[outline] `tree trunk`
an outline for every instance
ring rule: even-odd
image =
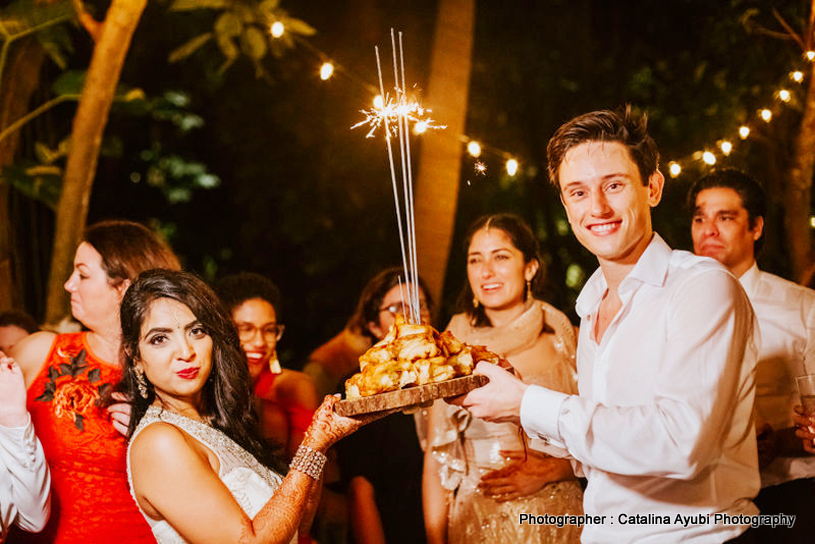
[[[86,222],[90,195],[105,127],[127,51],[147,0],[113,0],[98,35],[75,117],[71,137],[71,147],[67,160],[62,191],[56,215],[56,229],[48,285],[45,322],[52,325],[62,319],[68,312],[67,298],[62,286],[72,270],[73,255],[80,241]]]
[[[35,38],[29,37],[20,41],[11,49],[5,70],[6,74],[0,87],[0,130],[4,129],[28,112],[31,97],[39,82],[41,67],[45,56],[42,48]],[[22,306],[19,278],[15,278],[13,266],[13,231],[9,218],[9,185],[0,182],[0,312]],[[10,165],[13,161],[20,143],[20,132],[18,131],[0,141],[0,168]]]
[[[803,280],[812,263],[811,229],[810,224],[812,179],[815,174],[815,63],[810,68],[809,79],[800,129],[795,141],[793,158],[784,192],[785,223],[793,276],[799,281]]]
[[[421,272],[434,300],[441,300],[446,270],[454,228],[463,148],[459,137],[465,130],[474,28],[475,11],[474,0],[440,0],[436,22],[426,102],[433,110],[433,118],[448,127],[444,130],[424,133],[419,156],[415,207],[417,248]]]

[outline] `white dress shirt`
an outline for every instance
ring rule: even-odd
[[[24,530],[34,532],[42,530],[46,523],[50,512],[50,476],[41,444],[34,434],[34,429],[29,417],[28,425],[10,428],[0,425],[0,542],[4,541],[10,526],[16,522]]]
[[[716,261],[683,251],[672,251],[657,233],[618,290],[623,304],[597,345],[593,333],[599,305],[608,287],[600,269],[590,278],[577,300],[576,309],[581,318],[577,357],[579,395],[567,395],[531,385],[522,399],[521,422],[528,435],[558,441],[580,465],[589,481],[583,501],[586,514],[608,516],[603,524],[586,524],[582,536],[583,543],[677,542],[720,543],[739,535],[747,526],[714,524],[714,513],[755,515],[759,512],[750,499],[759,491],[756,438],[752,418],[756,348],[753,336],[755,322],[749,301],[735,277]],[[622,516],[669,516],[671,523],[626,524]],[[675,522],[677,515],[700,516],[687,526]]]
[[[760,418],[777,430],[794,426],[792,419],[793,407],[800,402],[795,380],[797,376],[815,373],[815,291],[766,272],[760,271],[755,263],[741,276],[740,280],[753,306],[759,326],[761,338],[756,376],[756,410]],[[778,457],[761,472],[762,487],[774,485],[801,478],[815,476],[815,456],[806,454],[798,457]]]

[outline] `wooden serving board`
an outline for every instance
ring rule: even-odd
[[[486,376],[478,375],[470,375],[441,382],[411,387],[354,399],[341,400],[335,404],[335,413],[344,416],[351,416],[415,406],[437,399],[458,396],[486,384],[489,380]]]

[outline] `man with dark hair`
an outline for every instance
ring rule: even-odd
[[[693,215],[691,230],[695,254],[712,257],[726,266],[738,278],[748,295],[757,317],[761,339],[756,374],[756,396],[755,405],[762,487],[756,501],[763,514],[783,513],[797,515],[795,524],[791,530],[771,530],[762,526],[760,531],[768,542],[808,542],[815,536],[815,520],[810,511],[810,504],[815,492],[815,457],[804,451],[801,442],[794,437],[793,408],[799,402],[795,382],[795,377],[815,372],[815,291],[760,270],[755,257],[761,243],[766,212],[766,195],[758,182],[746,174],[732,169],[721,169],[702,177],[689,190],[688,203]]]
[[[744,542],[752,533],[745,532],[757,510],[751,500],[760,488],[752,414],[756,347],[753,338],[755,320],[747,297],[736,279],[717,262],[672,249],[652,230],[651,211],[661,200],[664,178],[658,169],[658,152],[646,129],[646,119],[629,108],[623,111],[600,111],[582,115],[562,125],[548,143],[550,181],[557,186],[573,232],[583,246],[597,256],[600,267],[586,283],[575,305],[581,318],[577,357],[579,395],[568,395],[524,383],[499,367],[479,362],[475,373],[487,375],[491,382],[454,401],[470,409],[476,418],[519,423],[528,435],[562,447],[585,477],[583,543],[654,542],[721,543],[735,538]]]

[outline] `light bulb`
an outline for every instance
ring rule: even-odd
[[[333,65],[329,62],[324,62],[320,69],[320,76],[323,81],[328,80],[332,76],[334,69]]]
[[[468,153],[473,157],[478,158],[481,154],[481,146],[476,140],[471,140],[467,146]]]
[[[271,26],[271,35],[275,38],[280,38],[284,34],[285,28],[282,22],[276,20]]]
[[[506,163],[506,170],[509,176],[513,176],[517,173],[519,165],[517,160],[513,159],[509,159]]]

